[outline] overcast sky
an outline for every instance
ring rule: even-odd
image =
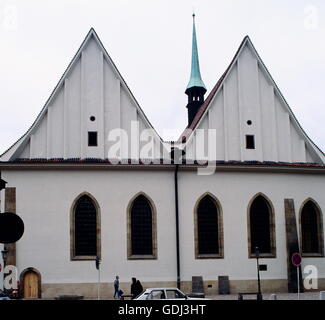
[[[177,129],[179,133],[185,128],[187,120],[187,98],[184,93],[190,74],[192,19],[193,6],[195,10],[201,72],[202,77],[209,92],[227,67],[245,35],[249,35],[253,43],[306,133],[325,152],[325,0],[306,1],[302,0],[146,0],[63,0],[22,0],[18,1],[0,0],[0,154],[12,145],[32,124],[89,30],[93,26],[108,52],[150,121],[162,137],[168,139],[163,133],[163,129]]]

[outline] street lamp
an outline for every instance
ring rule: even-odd
[[[5,249],[1,251],[2,256],[3,260],[3,264],[4,264],[3,268],[5,267],[6,257],[8,252],[9,251]],[[0,178],[0,192],[3,189],[5,189],[6,183],[8,183]]]
[[[5,249],[1,251],[3,262],[3,278],[4,280],[5,273],[6,259],[8,252],[9,251]],[[5,288],[4,287],[3,292],[6,292]]]
[[[99,257],[97,256],[95,261],[96,267],[96,268],[98,271],[98,296],[97,298],[99,301],[100,297],[100,265],[101,261]]]
[[[4,265],[5,266],[6,259],[8,252],[9,251],[5,249],[1,251]]]
[[[1,251],[3,262],[3,271],[5,268],[6,264],[6,260],[8,252],[9,251],[5,249]]]
[[[260,278],[260,274],[259,257],[259,251],[258,247],[255,247],[255,253],[257,261],[257,267],[258,283],[258,289],[257,300],[263,300],[261,290]]]
[[[5,267],[6,255],[7,257],[8,250],[5,249],[1,251],[2,256],[3,260],[4,267]],[[3,189],[5,189],[6,183],[8,183],[0,178],[0,192]]]

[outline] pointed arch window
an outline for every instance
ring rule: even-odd
[[[78,197],[75,201],[72,207],[71,220],[71,256],[72,260],[91,260],[96,258],[96,256],[100,256],[100,222],[99,207],[97,203],[90,195],[85,193]]]
[[[275,241],[275,233],[274,214],[273,209],[271,205],[267,199],[261,195],[257,195],[251,203],[249,207],[248,225],[249,233],[249,257],[255,257],[256,247],[258,248],[260,256],[273,258],[276,254]]]
[[[218,203],[211,195],[207,194],[201,198],[198,202],[196,206],[195,215],[195,254],[197,259],[212,258],[223,258],[223,239],[222,220],[221,209]]]
[[[323,238],[322,215],[320,210],[318,206],[313,201],[309,200],[303,205],[300,216],[301,232],[301,248],[303,256],[324,256]]]
[[[144,194],[140,194],[134,198],[129,206],[128,215],[128,259],[156,259],[157,255],[156,234],[156,214],[154,206],[152,202]]]

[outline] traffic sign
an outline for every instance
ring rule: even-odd
[[[292,256],[292,263],[294,266],[298,267],[300,266],[302,262],[302,258],[300,253],[294,253]]]
[[[298,301],[300,298],[300,281],[299,270],[299,266],[300,266],[302,262],[302,258],[300,253],[294,253],[292,256],[291,260],[293,265],[296,267],[297,273],[297,287]]]

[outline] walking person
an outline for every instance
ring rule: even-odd
[[[137,287],[136,278],[132,277],[131,290],[132,299],[134,299],[137,295]]]
[[[119,297],[119,276],[116,276],[116,279],[114,281],[114,300],[116,297],[116,295],[118,299]]]
[[[141,294],[143,291],[143,287],[140,281],[138,279],[136,282],[136,289],[137,293],[136,291],[136,296]]]

